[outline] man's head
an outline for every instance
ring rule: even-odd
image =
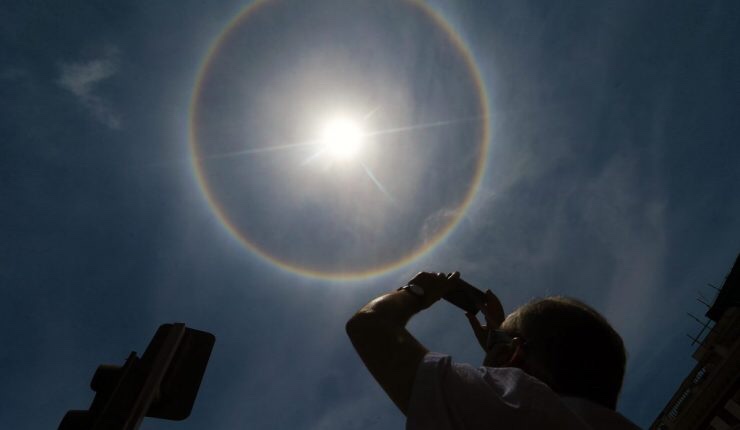
[[[484,364],[491,366],[514,366],[519,367],[546,383],[555,391],[562,395],[586,398],[611,409],[615,409],[625,370],[626,354],[621,337],[598,312],[578,300],[562,297],[550,297],[533,301],[521,307],[508,316],[501,326],[501,330],[515,339],[508,344],[498,344],[489,350]]]

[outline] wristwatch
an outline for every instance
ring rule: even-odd
[[[425,295],[425,291],[424,290],[421,286],[414,284],[408,284],[404,286],[403,286],[398,289],[398,291],[405,291],[419,298],[419,299],[423,299]]]

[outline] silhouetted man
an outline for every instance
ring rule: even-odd
[[[552,297],[530,302],[506,317],[498,298],[488,289],[482,310],[487,325],[482,325],[474,315],[467,315],[476,337],[487,354],[480,368],[453,362],[449,356],[430,352],[404,328],[414,314],[429,307],[456,287],[454,280],[460,274],[420,273],[400,289],[372,300],[347,322],[347,332],[363,362],[391,399],[407,417],[407,429],[603,429],[637,429],[635,425],[615,411],[625,369],[626,354],[621,338],[601,315],[585,304],[569,298]]]

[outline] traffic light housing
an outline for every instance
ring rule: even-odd
[[[96,394],[88,411],[69,410],[59,425],[59,430],[130,430],[138,428],[144,416],[173,420],[182,420],[189,417],[216,338],[210,333],[185,327],[182,323],[161,325],[141,358],[133,351],[123,366],[99,365],[91,381],[91,387]]]

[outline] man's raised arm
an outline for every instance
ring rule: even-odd
[[[440,273],[435,274],[423,272],[415,276],[403,289],[383,295],[371,301],[356,313],[346,324],[346,329],[352,343],[365,365],[390,398],[402,412],[406,415],[417,369],[428,350],[405,329],[406,324],[413,315],[430,306],[452,290],[455,284],[446,281],[460,275],[455,273],[448,276]]]

